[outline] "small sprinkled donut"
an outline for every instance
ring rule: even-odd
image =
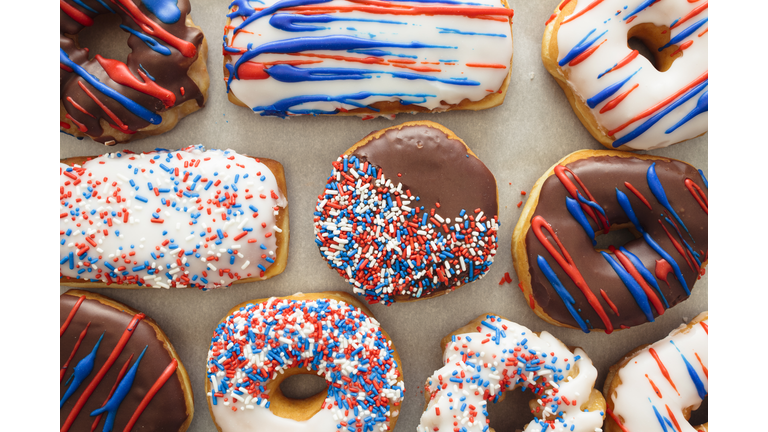
[[[289,222],[285,178],[282,165],[277,161],[240,155],[231,150],[205,150],[201,144],[174,151],[160,149],[146,153],[118,152],[96,157],[79,157],[62,160],[60,167],[60,285],[95,288],[113,285],[117,288],[196,288],[204,290],[270,278],[284,271],[288,256]]]
[[[563,0],[547,22],[542,45],[543,63],[564,91],[576,115],[593,136],[606,147],[624,150],[646,150],[664,147],[702,135],[708,131],[708,0]],[[630,38],[638,38],[654,55],[656,66],[636,50],[627,47]]]
[[[354,292],[365,297],[370,302],[389,304],[396,301],[417,300],[441,295],[482,277],[488,270],[496,253],[498,225],[498,192],[494,176],[461,139],[445,127],[429,121],[415,121],[373,132],[356,144],[335,161],[323,193],[318,198],[314,221],[317,246],[328,265],[354,286]]]
[[[191,7],[188,0],[60,0],[60,132],[80,138],[87,136],[98,142],[111,145],[166,132],[174,127],[181,118],[203,107],[206,101],[209,81],[206,65],[207,43],[200,28],[194,25],[189,15]],[[94,18],[109,13],[118,15],[122,19],[121,29],[129,33],[128,44],[132,52],[125,61],[105,58],[98,54],[90,58],[88,47],[80,47],[77,34],[86,27],[94,25]]]
[[[619,362],[611,367],[604,386],[604,393],[607,404],[606,432],[650,431],[708,431],[708,423],[694,427],[688,423],[692,410],[697,409],[708,394],[708,312],[702,312],[688,324],[684,324],[670,333],[668,337],[650,345],[643,345],[630,352]]]
[[[60,296],[60,398],[60,431],[127,431],[138,430],[150,432],[186,431],[192,420],[194,411],[192,390],[186,370],[166,335],[153,320],[123,304],[101,295],[84,291],[70,290]]]
[[[275,431],[281,430],[300,432],[326,431],[377,432],[392,430],[397,420],[405,390],[400,359],[392,342],[368,309],[352,295],[339,291],[311,294],[298,294],[288,297],[263,299],[242,303],[230,310],[214,332],[207,358],[207,376],[205,385],[209,409],[219,432]],[[287,378],[299,374],[315,374],[326,378],[328,389],[306,399],[289,399],[281,392],[280,384]]]
[[[708,255],[708,216],[707,181],[702,172],[681,161],[653,156],[614,151],[581,150],[566,156],[546,172],[535,184],[513,234],[512,249],[514,264],[522,291],[535,313],[551,324],[580,329],[586,332],[597,330],[609,333],[618,328],[626,328],[648,322],[689,297],[696,281],[704,272]],[[623,245],[610,245],[607,250],[597,249],[597,235],[627,229],[635,238]]]
[[[594,387],[598,372],[582,348],[569,348],[548,332],[534,333],[525,327],[495,315],[485,313],[441,340],[444,366],[436,371],[426,382],[424,394],[427,402],[417,432],[455,432],[460,425],[462,432],[482,432],[493,431],[488,424],[487,402],[496,403],[504,398],[505,392],[520,388],[524,391],[529,388],[536,397],[530,401],[531,412],[536,417],[525,427],[524,432],[554,431],[594,432],[602,426],[606,404],[603,396]]]

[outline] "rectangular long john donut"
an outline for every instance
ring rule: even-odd
[[[494,107],[503,102],[510,77],[512,58],[512,11],[504,0],[252,0],[232,0],[224,37],[224,71],[230,102],[250,108],[261,115],[286,117],[296,115],[331,115],[390,116],[403,112],[434,112],[458,109],[476,110]]]
[[[112,153],[97,157],[76,157],[62,160],[60,170],[60,285],[80,287],[157,288],[198,288],[203,290],[269,278],[284,271],[288,253],[289,223],[285,176],[282,165],[274,160],[240,155],[231,150],[206,150],[200,145],[174,151],[162,150],[139,154],[124,152]]]

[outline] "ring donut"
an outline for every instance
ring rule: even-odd
[[[629,353],[619,362],[611,367],[604,386],[604,393],[607,404],[606,432],[646,431],[657,430],[680,431],[708,431],[708,423],[696,426],[688,424],[692,410],[698,408],[708,393],[708,312],[703,312],[687,324],[683,324],[663,339],[653,344],[639,347]]]
[[[207,43],[200,28],[194,25],[189,15],[191,7],[188,0],[60,0],[60,131],[79,138],[87,136],[98,142],[111,145],[166,132],[174,127],[180,119],[204,106],[207,96],[209,81],[206,65]],[[131,53],[125,61],[105,58],[98,54],[91,58],[87,47],[80,47],[77,34],[86,27],[94,25],[94,18],[109,13],[118,15],[122,21],[121,28],[130,34],[128,41]]]
[[[590,359],[581,348],[571,349],[547,332],[534,333],[525,327],[492,314],[483,314],[441,340],[444,366],[436,371],[426,382],[424,393],[427,403],[416,432],[453,432],[460,423],[462,432],[485,432],[489,430],[486,407],[488,402],[496,403],[504,398],[506,392],[518,388],[531,390],[536,396],[529,404],[535,417],[525,428],[525,432],[553,431],[592,432],[599,429],[603,423],[605,400],[598,390],[594,389],[597,372]]]
[[[298,432],[336,430],[380,432],[393,429],[397,420],[404,390],[401,361],[391,340],[367,308],[352,295],[338,292],[299,294],[287,297],[263,299],[242,303],[232,309],[216,328],[207,357],[207,377],[205,385],[209,409],[219,432],[235,432],[288,430]],[[287,378],[299,374],[315,374],[326,378],[328,390],[302,400],[290,399],[283,395],[279,385]]]
[[[334,270],[352,285],[355,293],[365,296],[368,301],[389,304],[396,301],[412,301],[441,295],[482,277],[489,269],[497,248],[498,216],[498,192],[494,176],[461,139],[445,127],[429,121],[415,121],[373,132],[349,149],[333,163],[333,170],[317,203],[314,219],[316,242],[323,257]]]
[[[606,147],[624,150],[646,150],[664,147],[702,135],[708,131],[708,0],[666,0],[662,2],[651,0],[563,0],[547,23],[542,45],[543,63],[564,91],[575,113],[592,135]],[[656,67],[639,52],[628,47],[628,41],[633,37],[643,42],[654,55]]]
[[[651,321],[688,297],[707,264],[708,248],[708,216],[707,181],[702,172],[683,162],[672,159],[614,151],[581,150],[568,155],[547,171],[535,184],[513,234],[512,251],[520,286],[535,313],[552,324],[590,331],[594,329],[608,333]],[[610,230],[628,230],[635,238],[624,245],[616,244],[605,250],[597,250],[597,236]]]

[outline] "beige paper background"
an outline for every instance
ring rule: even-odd
[[[205,362],[209,341],[216,324],[232,306],[251,299],[330,290],[352,291],[350,286],[326,266],[313,241],[312,211],[336,157],[371,131],[412,120],[433,120],[446,126],[463,139],[496,176],[499,189],[500,216],[499,252],[487,276],[444,297],[388,307],[373,304],[371,310],[391,336],[402,358],[407,392],[396,430],[413,432],[423,409],[423,385],[427,377],[441,365],[440,338],[482,313],[497,313],[537,331],[547,330],[568,344],[583,347],[599,369],[598,389],[602,386],[607,369],[633,347],[661,339],[676,326],[708,308],[707,275],[697,283],[691,297],[652,323],[607,335],[549,326],[532,313],[517,286],[510,250],[511,235],[520,213],[521,190],[528,191],[541,174],[564,155],[582,148],[602,149],[575,117],[562,91],[541,64],[540,47],[545,22],[559,1],[512,0],[514,47],[512,78],[504,105],[481,112],[453,112],[429,115],[400,114],[396,120],[345,118],[296,118],[289,120],[262,117],[228,102],[223,78],[221,43],[228,0],[193,0],[192,18],[208,37],[211,84],[207,106],[181,121],[174,131],[109,150],[149,151],[157,147],[176,148],[201,143],[210,148],[230,148],[245,154],[272,158],[284,163],[291,213],[291,233],[289,261],[285,273],[270,280],[240,285],[205,293],[194,290],[136,290],[102,289],[97,291],[138,309],[155,319],[167,333],[189,373],[195,395],[196,412],[189,431],[215,431],[204,396]],[[505,432],[526,424],[531,418],[523,402],[529,395],[518,392],[490,409],[491,426]],[[83,33],[83,44],[106,57],[123,58],[127,53],[126,36],[108,16],[106,35],[96,35],[92,28]],[[685,160],[708,174],[708,135],[650,153]],[[104,146],[87,139],[81,141],[61,134],[60,157],[105,153]],[[513,284],[497,285],[505,272],[510,272]],[[313,383],[304,381],[292,385],[298,389]]]

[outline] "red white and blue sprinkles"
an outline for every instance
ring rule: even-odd
[[[597,372],[588,356],[579,347],[572,351],[547,331],[537,335],[525,327],[494,315],[485,315],[476,328],[476,332],[454,335],[443,351],[444,366],[436,371],[427,381],[425,390],[429,395],[428,403],[416,432],[487,432],[489,428],[487,402],[497,403],[502,393],[519,387],[524,391],[530,389],[537,401],[537,408],[531,412],[536,416],[525,428],[525,432],[558,431],[590,432],[602,430],[604,412],[583,410],[594,388]]]
[[[246,305],[220,323],[214,332],[207,359],[207,376],[211,390],[207,395],[216,422],[223,432],[238,430],[274,430],[280,426],[294,430],[330,430],[356,432],[389,431],[389,419],[397,416],[405,389],[391,343],[383,334],[377,321],[351,305],[335,299],[304,300],[287,298],[271,298],[263,303]],[[311,419],[301,422],[278,417],[270,411],[270,394],[265,386],[287,370],[303,367],[325,378],[328,383],[328,393],[319,411]]]
[[[278,187],[274,174],[260,160],[237,154],[231,150],[205,150],[201,144],[174,151],[162,149],[137,155],[128,151],[107,154],[88,161],[81,166],[60,165],[60,273],[62,278],[151,287],[193,287],[205,289],[227,286],[240,279],[263,276],[276,257],[276,236],[281,230],[276,224],[276,216],[288,204]]]
[[[457,215],[440,215],[438,203],[421,203],[417,193],[412,193],[400,183],[387,178],[380,168],[366,162],[361,162],[355,155],[343,155],[335,161],[324,192],[318,198],[314,221],[316,242],[323,256],[332,268],[354,286],[354,292],[365,297],[371,303],[391,304],[399,296],[423,297],[437,291],[451,289],[481,278],[489,269],[497,250],[498,215],[485,215],[481,209],[464,209]]]

